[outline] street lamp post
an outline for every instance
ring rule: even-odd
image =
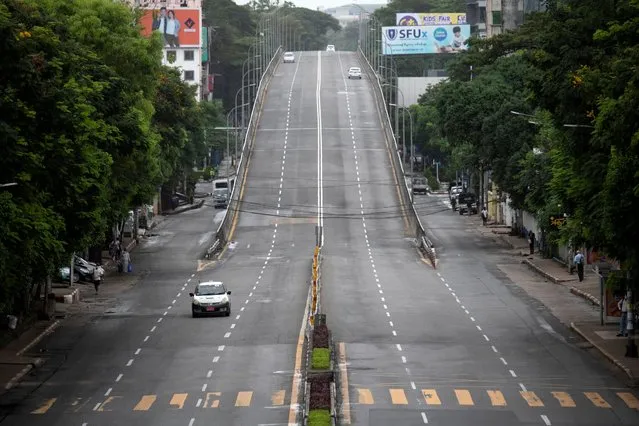
[[[414,153],[413,136],[413,119],[412,114],[409,108],[405,106],[401,106],[400,108],[402,111],[402,116],[403,134],[405,134],[404,127],[405,129],[404,112],[408,112],[409,116],[410,128],[410,153],[409,157],[410,165],[410,171],[411,177],[414,173],[413,160]],[[397,107],[397,104],[389,104],[392,106]]]

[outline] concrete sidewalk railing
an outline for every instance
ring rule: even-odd
[[[212,252],[225,246],[232,231],[233,224],[241,209],[242,197],[242,190],[248,170],[248,161],[252,150],[259,121],[261,110],[268,91],[268,86],[280,61],[282,53],[282,48],[280,47],[272,58],[260,80],[249,122],[246,131],[240,157],[237,168],[236,179],[230,197],[227,209],[216,233],[216,240],[206,253],[208,258],[214,253]]]
[[[371,83],[387,147],[391,161],[397,188],[401,213],[408,223],[408,231],[410,236],[414,237],[420,249],[429,259],[435,268],[436,263],[436,253],[432,242],[426,233],[413,204],[410,191],[405,178],[405,170],[399,152],[399,148],[393,132],[391,121],[386,108],[386,103],[378,76],[368,60],[360,49],[358,49],[358,54],[360,61],[364,64],[363,69]]]

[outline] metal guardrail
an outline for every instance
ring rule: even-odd
[[[401,209],[409,223],[409,231],[416,240],[420,249],[429,259],[435,268],[436,263],[436,257],[434,245],[428,237],[416,211],[412,201],[410,191],[405,178],[405,170],[399,152],[399,148],[392,127],[391,121],[386,109],[386,103],[383,95],[383,91],[377,74],[366,57],[360,49],[358,49],[358,54],[362,62],[366,64],[364,68],[373,86],[373,91],[379,112],[382,117],[381,123],[389,151],[397,184],[399,188],[399,200],[401,205]]]
[[[224,246],[227,242],[235,217],[239,214],[241,201],[241,190],[244,184],[244,180],[246,176],[248,159],[253,148],[254,139],[259,120],[259,111],[262,106],[267,92],[267,88],[283,53],[282,47],[279,47],[275,54],[269,63],[265,72],[262,76],[259,83],[255,101],[252,109],[249,122],[242,147],[241,154],[238,164],[235,183],[232,189],[227,209],[216,233],[216,241],[207,252],[207,259],[218,249]]]

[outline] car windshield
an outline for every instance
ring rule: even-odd
[[[199,285],[196,289],[195,294],[200,296],[215,295],[221,295],[226,293],[226,290],[223,285]]]
[[[293,56],[293,53],[291,52],[287,52],[283,55],[288,56]]]

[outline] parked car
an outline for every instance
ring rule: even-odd
[[[412,190],[413,194],[427,194],[428,190],[428,180],[424,177],[417,177],[412,179]]]
[[[69,282],[70,276],[70,267],[62,267],[58,269],[58,274],[56,277],[56,281],[59,282]],[[80,274],[74,273],[73,280],[74,284],[80,280],[79,275]]]
[[[477,198],[476,198],[475,194],[466,192],[467,193],[462,193],[458,195],[458,202],[459,214],[462,215],[465,213],[472,214],[477,214],[478,212]]]
[[[349,79],[354,78],[361,79],[361,69],[358,67],[351,67],[348,72],[348,77]]]
[[[189,293],[192,299],[192,317],[197,317],[201,315],[209,315],[222,314],[229,317],[231,311],[231,301],[230,299],[231,291],[227,290],[222,282],[212,281],[207,281],[198,283],[193,293]]]
[[[93,274],[94,270],[98,265],[95,263],[86,261],[86,260],[78,256],[74,256],[74,275],[77,274],[80,281],[89,282],[93,282]]]
[[[295,56],[293,52],[285,52],[283,56],[283,62],[286,63],[294,63],[295,61]]]

